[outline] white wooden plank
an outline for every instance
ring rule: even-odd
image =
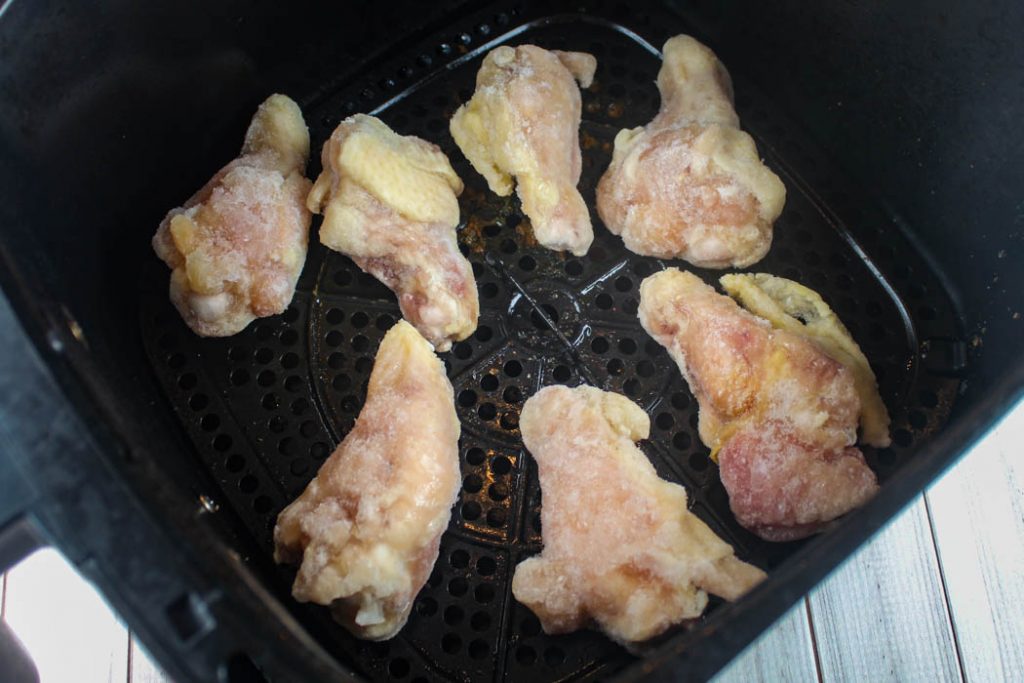
[[[766,631],[713,679],[713,683],[773,683],[779,681],[797,683],[818,681],[818,677],[811,634],[805,601],[801,600],[773,626]]]
[[[172,679],[164,674],[141,646],[136,639],[132,636],[130,648],[130,670],[128,683],[173,683]]]
[[[811,625],[814,632],[822,680],[828,683],[835,681],[960,681],[961,674],[924,501],[923,496],[814,592],[809,597]]]
[[[1021,405],[927,493],[940,561],[946,584],[954,627],[959,641],[965,677],[970,681],[1024,681],[1024,647],[1020,644],[1024,630],[1024,468],[1020,460],[1024,434],[1024,405]]]
[[[11,569],[8,576],[5,619],[34,660],[43,683],[84,682],[124,683],[127,679],[128,663],[128,632],[94,588],[77,574],[56,550],[46,549],[36,553]]]

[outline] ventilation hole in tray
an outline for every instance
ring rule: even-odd
[[[502,415],[499,422],[502,429],[509,431],[513,431],[519,428],[519,418],[517,412],[507,412]]]
[[[600,309],[605,310],[611,309],[614,303],[612,298],[610,294],[605,293],[601,293],[596,297],[595,302],[596,306]]]
[[[681,450],[686,450],[692,445],[692,438],[687,432],[678,432],[673,436],[672,443],[675,448]]]
[[[558,382],[563,383],[568,381],[572,375],[571,371],[567,366],[559,365],[554,370],[552,374],[554,379]]]
[[[472,659],[485,659],[491,652],[490,645],[485,641],[478,639],[473,639],[468,646],[468,653]]]
[[[591,349],[598,354],[602,354],[608,351],[610,347],[609,343],[605,337],[595,337],[591,343]]]
[[[450,554],[449,561],[452,567],[459,569],[468,567],[469,561],[469,554],[465,550],[457,549]]]
[[[631,355],[637,351],[637,344],[633,339],[627,338],[622,338],[617,345],[620,352],[627,355]]]
[[[506,456],[496,456],[491,463],[491,471],[498,476],[502,476],[508,474],[512,468],[512,463]]]
[[[463,621],[465,615],[463,609],[456,605],[451,605],[445,609],[443,615],[443,619],[445,623],[451,626],[457,625]]]
[[[490,340],[493,336],[493,330],[489,327],[485,325],[480,325],[476,331],[475,336],[478,341],[485,342]]]
[[[481,604],[487,604],[493,601],[496,593],[494,586],[488,583],[485,583],[478,585],[474,591],[474,599]]]
[[[466,594],[469,588],[467,580],[461,577],[457,577],[448,582],[447,591],[452,597],[460,597]]]
[[[630,291],[633,287],[633,283],[631,279],[624,276],[619,276],[615,281],[615,288],[620,292],[626,292]]]
[[[479,611],[473,614],[470,620],[470,625],[472,629],[479,632],[481,631],[485,631],[491,627],[491,618],[489,614],[485,612]]]
[[[507,519],[507,513],[504,509],[498,508],[493,508],[486,514],[486,519],[488,526],[496,529],[504,527]]]
[[[612,358],[606,365],[606,369],[609,375],[613,377],[622,374],[624,371],[625,366],[622,360],[617,358]]]
[[[463,490],[469,493],[477,493],[482,489],[483,482],[480,476],[475,474],[471,474],[466,476],[463,482]]]
[[[530,315],[531,322],[536,329],[543,331],[550,331],[551,327],[538,310],[534,309]],[[551,323],[557,326],[559,319],[559,315],[556,309],[551,304],[542,304],[540,308]]]
[[[442,637],[441,644],[443,651],[449,654],[455,654],[461,649],[462,641],[458,635],[454,633],[447,633]]]
[[[510,377],[518,377],[522,372],[522,366],[520,362],[516,360],[510,360],[504,364],[503,370],[506,375]]]
[[[517,405],[521,403],[523,399],[522,392],[517,386],[508,386],[504,391],[502,395],[504,401],[512,405]]]
[[[403,658],[396,658],[391,660],[388,667],[388,671],[391,677],[396,678],[402,678],[409,674],[410,668],[409,662]]]
[[[490,576],[494,574],[497,568],[497,565],[494,559],[488,556],[482,556],[477,560],[476,567],[477,573],[482,576]]]
[[[461,407],[472,407],[477,402],[477,394],[473,391],[468,389],[460,392],[458,396],[458,402]]]
[[[269,364],[274,358],[274,352],[270,348],[262,347],[257,350],[255,357],[256,361],[261,364]]]
[[[461,360],[467,360],[472,354],[472,347],[466,342],[460,342],[455,344],[452,351],[455,357]]]
[[[479,448],[471,448],[466,453],[466,460],[468,464],[475,466],[482,465],[485,459],[485,454],[483,450]]]
[[[477,413],[480,419],[484,421],[491,421],[497,416],[497,410],[494,404],[490,403],[482,403],[477,410]]]
[[[480,518],[482,511],[480,504],[474,501],[466,501],[461,508],[461,515],[464,520],[469,521],[474,521]]]
[[[680,392],[672,394],[671,401],[672,406],[678,410],[683,410],[689,407],[690,403],[690,397],[687,393]]]
[[[568,277],[579,277],[583,271],[583,265],[578,261],[573,260],[565,262],[564,269]]]

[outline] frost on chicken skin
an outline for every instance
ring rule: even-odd
[[[341,122],[322,149],[322,171],[308,197],[308,209],[324,215],[319,238],[325,246],[349,256],[362,269],[378,279],[396,293],[403,316],[440,351],[448,351],[453,341],[466,339],[477,327],[479,308],[476,285],[470,262],[459,252],[455,228],[460,220],[457,196],[464,188],[443,152],[437,146],[413,136],[400,136],[375,117],[358,114]]]
[[[581,116],[581,98],[576,81],[583,87],[590,87],[596,67],[596,59],[587,53],[550,51],[531,45],[501,46],[491,51],[485,58],[477,75],[475,92],[470,101],[458,109],[450,121],[450,133],[470,163],[486,179],[491,190],[500,196],[508,196],[516,186],[524,213],[530,218],[537,242],[550,249],[584,255],[593,241],[593,231],[588,209],[577,188],[582,169],[579,136]]]
[[[282,313],[290,303],[306,256],[311,215],[304,203],[311,184],[303,175],[309,152],[309,135],[299,107],[285,95],[273,95],[261,104],[249,127],[240,156],[222,169],[180,208],[170,210],[151,241],[156,254],[172,269],[169,297],[189,326],[201,336],[230,336],[244,329],[253,319]]]
[[[405,625],[415,598],[432,571],[461,481],[458,454],[459,425],[454,406],[453,391],[442,364],[427,341],[409,324],[400,320],[381,341],[369,382],[366,402],[353,428],[323,465],[303,493],[279,515],[274,533],[276,562],[300,564],[292,593],[298,601],[329,605],[336,620],[360,639],[382,640],[393,637]]]
[[[673,356],[699,403],[699,435],[719,462],[722,481],[729,495],[730,506],[740,524],[767,540],[778,541],[800,538],[816,532],[825,523],[865,503],[877,490],[877,481],[855,444],[862,406],[851,370],[828,354],[811,339],[786,329],[774,329],[768,322],[749,313],[690,273],[669,269],[646,278],[640,287],[639,319],[645,330]]]
[[[635,253],[662,258],[680,258],[698,266],[711,268],[744,267],[763,259],[771,244],[773,223],[781,213],[785,197],[785,185],[761,162],[752,138],[741,130],[733,105],[729,75],[710,49],[684,34],[667,41],[663,49],[664,61],[656,80],[662,99],[660,112],[647,126],[621,130],[616,137],[612,161],[597,188],[597,208],[602,220],[611,232],[622,236],[626,247]]]
[[[545,632],[553,634],[570,632],[594,624],[618,642],[630,646],[650,639],[674,625],[701,615],[708,601],[708,592],[733,601],[763,579],[764,572],[735,558],[733,549],[687,509],[687,494],[681,486],[661,479],[635,442],[649,436],[650,419],[638,405],[621,395],[588,387],[545,387],[525,403],[520,422],[524,443],[537,464],[544,501],[541,514],[544,540],[544,552],[517,565],[512,584],[513,595],[539,617]]]

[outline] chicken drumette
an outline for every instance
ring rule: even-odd
[[[455,228],[460,220],[457,197],[464,187],[444,154],[437,146],[412,136],[400,136],[375,117],[358,114],[341,122],[322,149],[322,172],[308,196],[308,209],[325,215],[319,237],[323,244],[352,258],[356,264],[396,292],[402,313],[440,352],[450,349],[452,342],[464,339],[476,329],[479,309],[477,292],[471,266],[458,248]]]
[[[662,258],[680,258],[704,268],[745,267],[763,258],[771,244],[773,223],[782,211],[785,195],[785,185],[760,161],[753,139],[741,129],[733,105],[729,75],[711,50],[689,36],[681,35],[668,40],[663,49],[664,61],[656,80],[663,100],[659,113],[647,126],[622,130],[616,135],[612,162],[597,187],[597,206],[600,217],[612,233],[621,235],[627,248],[637,253]]]
[[[689,273],[670,269],[649,277],[641,284],[640,320],[645,330],[670,352],[699,402],[699,436],[717,458],[733,512],[741,524],[767,540],[792,540],[816,532],[823,524],[864,503],[877,489],[876,478],[855,446],[862,404],[855,381],[855,371],[832,356],[811,335],[788,329],[775,329],[765,320],[751,314]]]
[[[476,90],[471,100],[457,110],[450,123],[451,134],[474,168],[485,177],[491,190],[501,196],[508,196],[516,184],[524,213],[530,218],[536,238],[541,245],[556,250],[567,250],[578,256],[584,256],[594,238],[588,209],[576,187],[581,173],[579,130],[581,115],[581,97],[574,78],[585,88],[591,84],[596,66],[596,58],[584,53],[549,51],[530,44],[516,47],[501,46],[487,54],[477,75]]]
[[[311,183],[303,175],[309,152],[309,136],[299,107],[285,95],[273,95],[261,104],[247,131],[240,156],[222,169],[181,207],[170,210],[151,241],[156,254],[172,269],[169,296],[187,324],[201,336],[231,336],[255,319],[284,312],[291,300],[305,260],[311,216],[304,203]]]
[[[400,320],[381,341],[369,383],[366,402],[352,430],[320,469],[303,493],[279,515],[274,534],[276,562],[301,563],[293,588],[295,599],[331,606],[335,618],[356,636],[377,641],[393,637],[406,622],[415,597],[426,581],[438,556],[441,533],[446,529],[461,482],[458,455],[459,422],[455,413],[453,391],[442,364],[423,337],[409,324]]]
[[[615,640],[626,645],[642,642],[687,619],[698,617],[707,605],[707,591],[733,601],[765,577],[762,571],[737,559],[732,548],[687,509],[687,494],[681,486],[662,480],[634,442],[649,436],[650,422],[644,410],[624,396],[588,387],[553,386],[543,389],[525,403],[520,421],[524,443],[537,462],[543,495],[542,520],[544,544],[543,554],[523,561],[516,569],[512,586],[514,596],[538,615],[546,633],[566,633],[594,623]]]

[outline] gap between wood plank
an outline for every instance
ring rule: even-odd
[[[961,681],[968,681],[966,673],[959,635],[956,628],[950,596],[945,574],[938,548],[935,526],[930,503],[927,494],[923,495],[925,507],[932,543],[933,560],[936,566],[941,584],[949,627],[952,634],[956,657],[960,672]]]
[[[821,683],[824,681],[820,656],[818,648],[817,636],[815,629],[813,615],[811,609],[809,598],[805,596],[802,600],[804,605],[804,609],[810,634],[813,655],[818,682]]]

